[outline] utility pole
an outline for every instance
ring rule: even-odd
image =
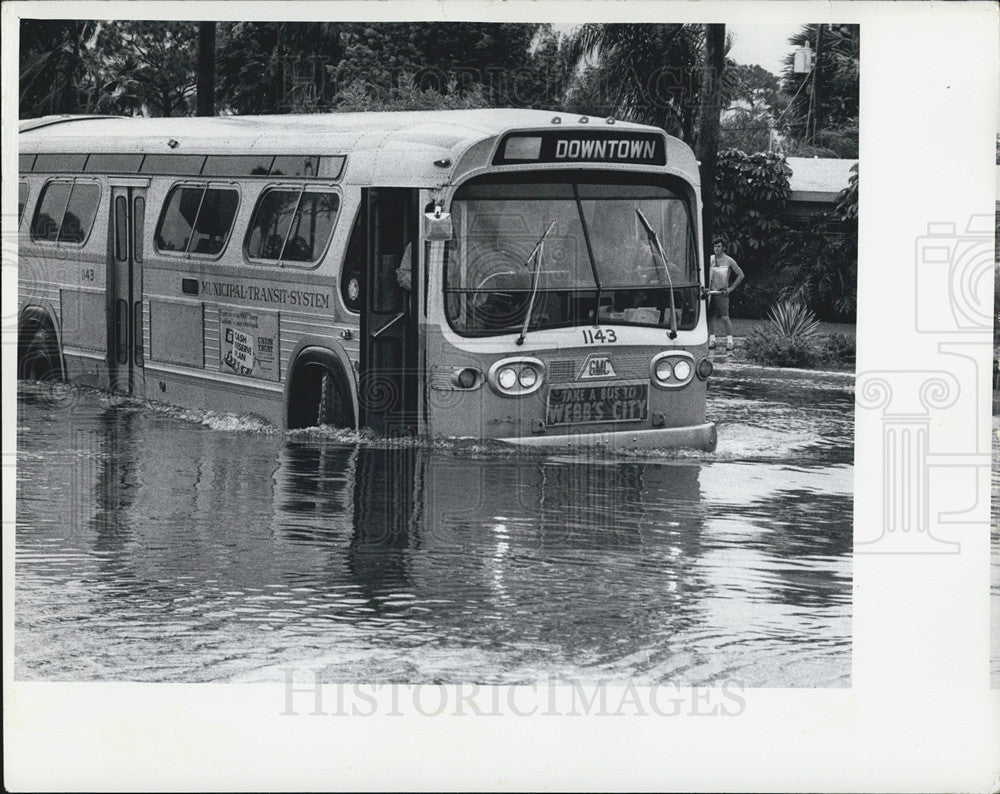
[[[822,116],[820,90],[821,83],[820,78],[822,51],[823,29],[823,24],[818,24],[815,61],[813,72],[813,129],[812,142],[815,147],[818,132],[822,124],[821,120]]]
[[[721,107],[721,77],[724,65],[725,43],[725,24],[708,24],[705,31],[706,41],[706,61],[704,65],[701,95],[701,107],[697,148],[697,157],[700,162],[701,184],[703,204],[702,218],[703,232],[706,243],[706,253],[710,249],[715,231],[714,227],[715,219],[714,196]],[[708,267],[706,261],[702,267]]]
[[[215,66],[216,22],[199,22],[199,42],[197,92],[197,116],[215,116]]]

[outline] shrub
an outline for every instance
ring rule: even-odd
[[[767,327],[777,336],[789,338],[808,338],[814,336],[819,327],[819,322],[812,311],[801,303],[793,301],[785,301],[775,305],[769,310]]]
[[[764,319],[768,308],[773,301],[776,295],[784,294],[789,283],[783,273],[767,273],[758,278],[748,278],[730,295],[730,316],[747,319]]]
[[[853,368],[856,362],[856,341],[854,337],[843,333],[837,332],[822,338],[824,359],[832,366],[849,366]]]
[[[727,253],[733,256],[746,274],[748,284],[763,280],[764,275],[774,270],[770,265],[775,258],[784,225],[783,215],[790,192],[789,178],[791,171],[782,155],[766,153],[749,154],[733,149],[719,151],[716,165],[715,184],[715,215],[714,234],[728,239]]]
[[[785,301],[771,306],[766,322],[754,328],[744,346],[745,355],[753,362],[769,366],[811,368],[822,367],[829,357],[826,342],[816,335],[819,328],[819,323],[812,311],[802,304],[794,301]],[[846,338],[844,334],[838,336]]]
[[[780,295],[805,302],[823,321],[852,322],[856,314],[857,258],[856,220],[843,224],[822,216],[811,220],[809,226],[786,230],[781,237],[778,252],[772,264],[787,275],[788,281]]]
[[[813,339],[801,337],[786,337],[770,333],[759,326],[750,334],[744,345],[744,353],[750,361],[767,366],[809,368],[815,368],[821,366],[823,359],[822,351]]]

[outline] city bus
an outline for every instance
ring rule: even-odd
[[[141,399],[224,413],[251,414],[288,429],[324,425],[385,435],[487,438],[532,445],[597,444],[629,447],[714,449],[717,430],[706,418],[706,392],[713,365],[708,356],[699,167],[688,146],[654,127],[538,110],[472,110],[198,118],[48,117],[20,122],[18,228],[18,373],[22,379],[63,379]]]

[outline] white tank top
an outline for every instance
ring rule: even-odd
[[[716,257],[713,253],[711,257],[710,289],[724,289],[728,287],[729,283],[729,274],[730,268],[728,263],[716,264]]]

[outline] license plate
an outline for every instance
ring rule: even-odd
[[[546,425],[552,426],[589,423],[626,422],[644,421],[647,415],[647,396],[648,384],[610,384],[606,385],[554,387],[549,389],[546,418]]]

